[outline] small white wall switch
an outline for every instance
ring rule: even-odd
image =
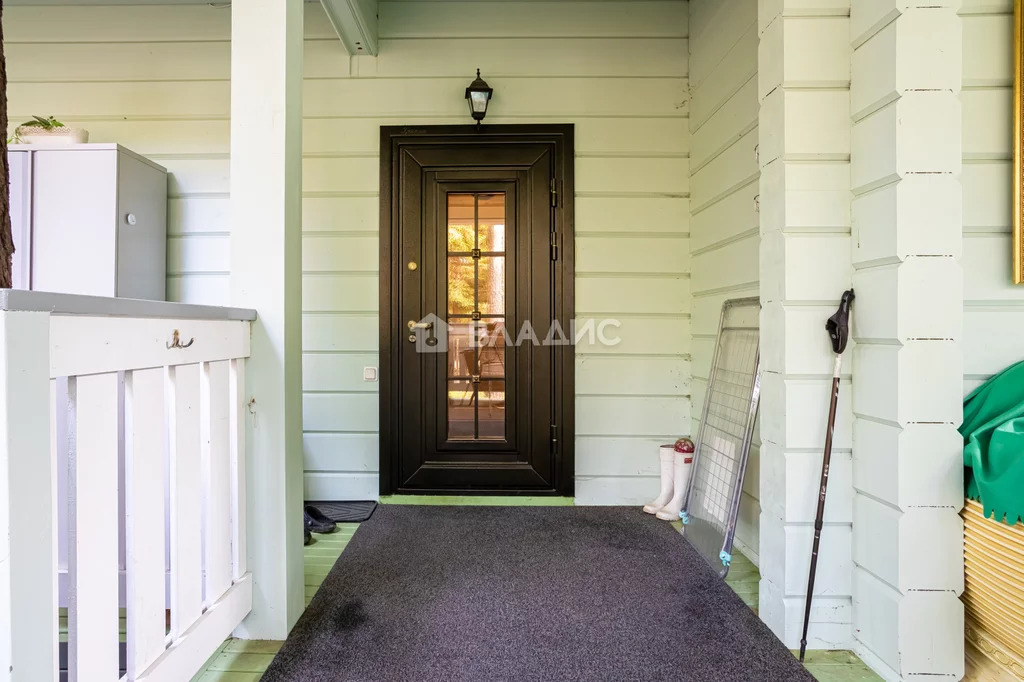
[[[377,367],[364,367],[363,372],[363,377],[364,381],[371,382],[375,382],[378,380]]]

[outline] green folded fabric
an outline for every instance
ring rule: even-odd
[[[991,515],[1012,525],[1024,519],[1024,361],[1011,366],[989,380],[965,398],[963,423],[959,430],[964,439],[965,484],[968,497],[979,501],[983,506],[986,517]]]

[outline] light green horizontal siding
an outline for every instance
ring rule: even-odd
[[[618,346],[582,345],[577,361],[580,501],[638,503],[656,487],[656,442],[686,430],[690,417],[690,274],[687,2],[380,2],[380,56],[348,58],[318,4],[306,5],[303,167],[303,248],[304,420],[307,494],[320,497],[357,498],[376,496],[378,384],[362,381],[362,367],[378,365],[379,126],[465,123],[463,88],[478,65],[497,90],[489,123],[572,122],[576,127],[577,310],[581,319],[619,318]],[[12,7],[5,12],[11,121],[42,112],[90,129],[92,141],[115,141],[154,158],[170,169],[168,292],[174,300],[225,305],[229,300],[230,228],[229,170],[230,12],[208,6],[130,5],[114,7]]]

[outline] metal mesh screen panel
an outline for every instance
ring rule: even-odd
[[[724,303],[702,415],[688,489],[683,505],[684,537],[724,576],[728,571],[744,475],[751,442],[759,392],[759,300],[755,298],[729,300]]]

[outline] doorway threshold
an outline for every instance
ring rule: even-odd
[[[495,496],[453,495],[418,495],[399,494],[395,495],[380,496],[379,504],[437,506],[575,506],[574,498],[570,497],[546,496],[523,496],[517,495]]]

